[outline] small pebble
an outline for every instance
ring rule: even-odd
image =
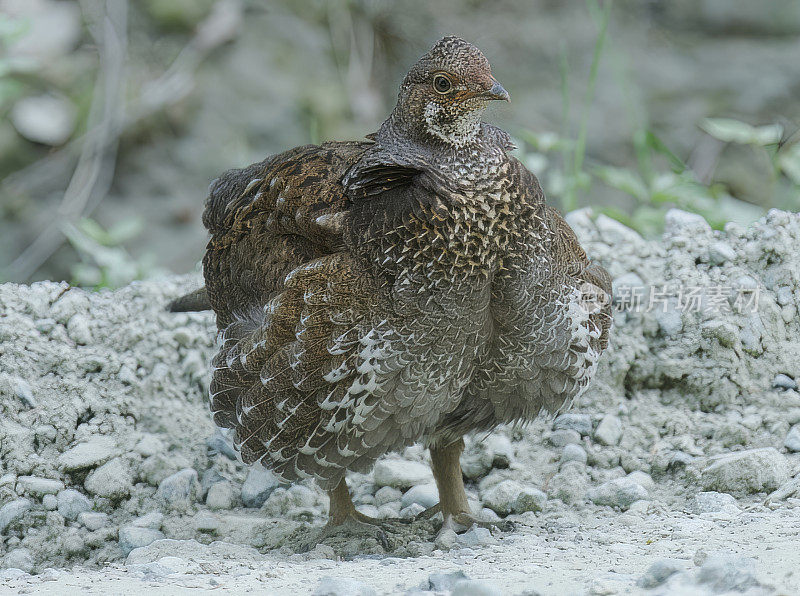
[[[701,471],[700,483],[706,491],[725,492],[736,495],[743,495],[761,492],[770,492],[775,490],[789,479],[789,469],[787,459],[773,447],[741,451],[712,458],[710,465]]]
[[[750,589],[761,585],[756,576],[755,569],[755,560],[748,558],[726,553],[713,553],[707,557],[698,571],[696,577],[698,583],[709,587],[715,593],[744,592]]]
[[[637,582],[638,586],[648,589],[651,589],[659,586],[666,582],[673,574],[684,571],[686,567],[685,562],[677,559],[659,559],[651,565],[643,575]]]
[[[739,508],[736,499],[728,494],[712,491],[698,493],[693,499],[690,508],[693,513],[700,514],[705,513],[728,512],[734,513],[739,512]]]
[[[186,510],[191,506],[198,494],[200,487],[197,472],[192,468],[186,468],[167,477],[160,483],[156,494],[170,509],[177,510]]]
[[[105,526],[109,523],[109,519],[106,513],[85,511],[78,514],[77,519],[78,523],[79,523],[91,531],[97,530]]]
[[[91,510],[93,505],[91,500],[75,489],[66,489],[58,493],[57,497],[58,501],[58,513],[68,520],[75,520],[80,513]]]
[[[401,491],[395,488],[387,486],[383,486],[374,494],[376,506],[380,507],[388,503],[401,500],[403,495]]]
[[[432,482],[433,478],[431,470],[429,466],[420,462],[392,459],[384,459],[378,461],[374,467],[374,481],[377,486],[389,486],[401,489],[406,489],[419,484],[424,484]]]
[[[32,573],[34,566],[34,562],[33,555],[29,549],[25,548],[16,548],[7,553],[3,559],[3,567],[19,569],[27,573]]]
[[[83,485],[89,493],[97,496],[109,498],[113,500],[118,500],[129,495],[132,489],[133,483],[133,478],[128,465],[120,458],[115,458],[102,465],[89,473]]]
[[[634,501],[640,500],[644,500],[648,498],[648,492],[640,485],[626,477],[611,480],[589,490],[587,494],[588,498],[597,505],[616,507],[626,511]]]
[[[115,455],[117,450],[115,442],[112,438],[105,436],[96,436],[89,440],[78,444],[58,456],[58,461],[61,467],[66,471],[72,471],[95,467],[100,465],[111,459]]]
[[[485,581],[466,579],[456,583],[451,592],[451,596],[501,596],[503,593]]]
[[[791,427],[784,441],[784,446],[791,452],[800,452],[800,424],[796,424]]]
[[[20,518],[31,508],[31,501],[27,499],[21,498],[10,502],[0,507],[0,534],[4,533],[7,527]]]
[[[24,492],[36,495],[55,494],[64,489],[64,484],[60,481],[52,479],[33,476],[19,476],[17,479],[18,486],[17,491]]]
[[[477,526],[473,526],[470,530],[458,536],[458,543],[467,547],[474,547],[483,546],[496,543],[497,541],[492,535],[489,529]]]
[[[470,579],[462,570],[455,570],[457,571],[445,572],[439,572],[430,574],[428,578],[428,587],[431,591],[440,592],[446,592],[452,590],[457,582]]]
[[[417,503],[426,509],[435,505],[439,502],[439,497],[438,490],[435,484],[430,484],[418,485],[411,488],[403,494],[401,503],[403,508],[407,507],[413,503]]]
[[[560,429],[551,432],[547,436],[547,441],[555,447],[559,448],[571,444],[581,444],[581,436],[579,432],[571,429]]]
[[[798,387],[797,382],[786,374],[780,373],[775,376],[772,383],[773,388],[783,389],[790,390],[796,390]]]
[[[587,454],[583,447],[577,444],[570,443],[564,446],[561,457],[561,462],[564,463],[573,461],[582,464],[586,464],[587,460]]]
[[[576,431],[583,436],[587,436],[591,434],[592,430],[592,425],[591,418],[588,414],[572,413],[565,413],[558,416],[554,421],[553,426],[553,430],[572,430]]]
[[[212,509],[221,510],[231,509],[233,507],[235,496],[233,487],[230,482],[225,481],[213,484],[209,489],[206,498],[206,505]]]
[[[621,420],[616,416],[607,413],[600,422],[594,432],[593,436],[594,440],[602,445],[610,446],[617,445],[621,439],[623,430]]]
[[[120,549],[124,555],[128,555],[133,549],[146,546],[157,540],[165,538],[164,534],[160,531],[149,528],[133,526],[125,526],[120,529],[118,543]]]
[[[260,508],[272,493],[280,484],[270,471],[260,466],[252,466],[249,470],[246,478],[241,490],[241,497],[243,505],[250,508]]]
[[[56,495],[51,494],[47,494],[43,496],[42,501],[44,508],[49,511],[53,511],[57,509],[58,505],[58,500]]]

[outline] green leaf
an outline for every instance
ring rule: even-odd
[[[758,146],[763,146],[778,143],[783,136],[783,126],[775,124],[757,127],[734,119],[722,118],[708,118],[703,121],[701,128],[714,137],[722,141],[743,144],[750,144]]]
[[[144,220],[139,217],[131,217],[122,220],[113,225],[107,232],[113,244],[121,244],[139,235],[144,228]]]
[[[792,180],[795,184],[800,185],[800,143],[798,143],[780,152],[778,156],[778,165],[786,176]]]
[[[637,173],[627,169],[612,167],[598,167],[593,170],[594,175],[595,175],[608,185],[633,196],[643,202],[647,201],[649,194],[645,184]]]

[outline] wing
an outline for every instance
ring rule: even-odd
[[[327,143],[320,146],[311,145],[296,148],[240,170],[231,170],[212,183],[202,220],[212,234],[203,262],[208,298],[217,315],[218,326],[221,330],[233,322],[235,313],[246,315],[249,309],[260,307],[282,288],[287,274],[301,264],[342,249],[341,215],[350,207],[340,182],[343,174],[362,154],[371,143]]]
[[[523,258],[511,258],[509,267],[499,272],[493,281],[491,302],[492,322],[491,340],[479,356],[475,374],[458,408],[443,418],[436,432],[447,439],[475,430],[487,430],[499,424],[531,420],[543,410],[555,412],[566,406],[584,391],[595,370],[600,354],[606,349],[611,322],[611,280],[605,269],[589,260],[572,230],[556,209],[543,205],[535,228],[530,230],[531,243],[519,251]],[[517,162],[517,181],[528,198],[519,198],[532,204],[543,194],[535,177]]]

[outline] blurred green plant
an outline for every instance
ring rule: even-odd
[[[636,168],[624,168],[603,164],[585,165],[588,126],[600,61],[605,47],[612,1],[605,2],[601,8],[596,0],[586,0],[587,7],[597,26],[598,31],[577,131],[573,134],[570,128],[570,92],[568,81],[569,68],[565,48],[561,53],[562,133],[518,131],[521,158],[533,172],[544,172],[543,183],[549,196],[559,200],[564,211],[569,212],[579,207],[581,195],[587,193],[596,181],[635,199],[630,213],[615,207],[601,207],[597,209],[649,237],[661,232],[667,210],[674,207],[700,214],[716,229],[721,229],[729,220],[747,224],[764,214],[764,208],[734,198],[722,183],[702,183],[687,164],[667,147],[665,143],[647,127],[646,118],[634,123],[635,132],[631,137],[636,160]],[[763,157],[771,173],[771,183],[765,191],[769,196],[768,206],[795,210],[800,196],[800,142],[787,146],[783,141],[783,127],[778,124],[754,126],[733,119],[709,118],[701,123],[702,130],[722,142],[750,146]],[[615,63],[617,77],[623,89],[628,86],[624,69]],[[629,112],[638,111],[629,105]]]
[[[124,247],[124,243],[138,236],[144,228],[144,221],[140,218],[130,218],[122,220],[106,230],[94,220],[86,218],[79,221],[77,225],[67,224],[63,225],[63,231],[69,242],[79,255],[80,261],[70,267],[72,285],[93,287],[96,291],[103,288],[116,288],[126,285],[132,281],[151,277],[162,272],[156,266],[155,255],[147,255],[140,259],[134,259]]]

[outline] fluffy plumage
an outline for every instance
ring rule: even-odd
[[[211,387],[211,406],[216,424],[235,429],[235,442],[245,462],[259,461],[289,481],[314,476],[324,488],[335,489],[347,470],[366,471],[380,455],[420,441],[445,445],[474,430],[488,430],[502,423],[530,420],[544,410],[556,412],[584,390],[606,345],[611,320],[609,302],[590,309],[580,299],[586,287],[596,288],[606,298],[611,288],[607,272],[589,261],[566,222],[546,204],[536,177],[507,152],[512,147],[506,133],[480,121],[481,112],[492,99],[508,99],[508,95],[492,76],[488,61],[477,48],[457,38],[444,38],[414,65],[403,81],[395,110],[371,140],[299,147],[240,170],[229,171],[212,184],[203,219],[212,236],[203,262],[208,298],[216,313],[221,336]]]

